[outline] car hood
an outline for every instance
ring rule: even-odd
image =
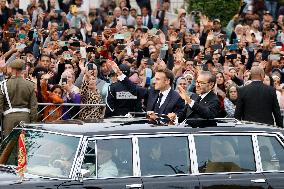
[[[1,169],[0,170],[0,185],[14,184],[20,182],[21,182],[21,178],[15,173],[11,172],[13,171],[9,171]]]
[[[18,176],[20,175],[17,175],[14,169],[10,167],[6,167],[0,166],[0,185],[14,184],[22,182],[22,179]],[[26,173],[25,174],[25,178],[23,179],[27,180],[26,179],[28,180],[32,178],[37,178],[39,177]]]

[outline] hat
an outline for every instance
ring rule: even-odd
[[[129,66],[128,66],[124,64],[121,64],[118,66],[119,68],[122,72],[124,74],[128,77],[130,73],[130,69]]]
[[[220,19],[215,19],[214,18],[213,23],[216,22],[221,23]]]
[[[21,70],[23,70],[25,65],[25,61],[21,59],[15,59],[15,60],[10,63],[12,64],[9,64],[10,67],[14,69]]]

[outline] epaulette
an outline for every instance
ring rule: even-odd
[[[29,81],[34,84],[36,83],[29,78],[25,78],[25,80]]]

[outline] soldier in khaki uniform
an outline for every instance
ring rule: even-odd
[[[4,119],[3,122],[4,137],[8,136],[12,130],[20,121],[24,121],[26,123],[32,122],[36,121],[37,113],[37,98],[35,92],[35,88],[34,83],[23,78],[22,75],[22,70],[24,69],[25,63],[22,59],[16,59],[10,64],[8,68],[8,72],[11,72],[11,78],[0,83],[0,114],[4,113],[3,114]]]

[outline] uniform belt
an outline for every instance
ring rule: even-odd
[[[25,112],[30,113],[30,109],[26,108],[13,108],[9,109],[5,111],[4,111],[3,115],[7,115],[7,114],[19,112]]]

